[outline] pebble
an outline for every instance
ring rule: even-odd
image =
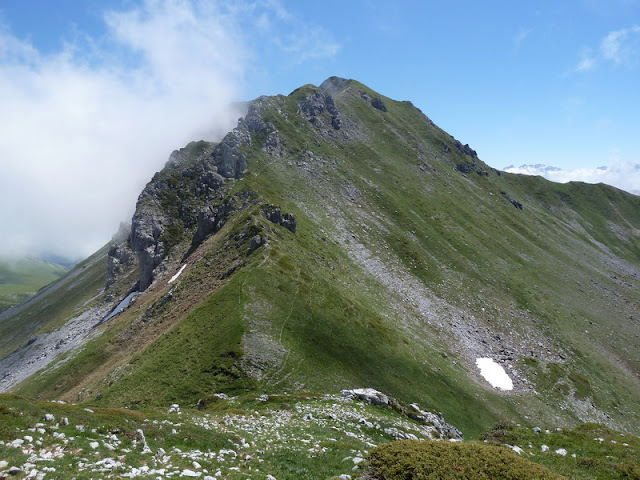
[[[201,473],[200,472],[196,472],[192,470],[188,469],[184,469],[181,474],[182,477],[197,477],[201,476]]]

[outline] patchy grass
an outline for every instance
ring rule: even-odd
[[[484,438],[491,443],[504,444],[520,447],[523,451],[522,456],[545,466],[554,471],[576,480],[588,479],[611,480],[638,479],[640,472],[640,437],[615,431],[605,426],[591,423],[580,425],[572,429],[537,429],[507,423],[496,426],[485,434]]]

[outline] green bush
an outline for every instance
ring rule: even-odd
[[[381,445],[372,450],[368,457],[370,478],[378,480],[447,480],[451,479],[488,480],[492,479],[509,480],[552,480],[567,479],[550,471],[544,467],[524,459],[501,447],[478,444],[406,440]]]

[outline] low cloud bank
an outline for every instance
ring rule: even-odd
[[[540,164],[534,165],[508,166],[503,170],[512,173],[543,176],[549,180],[561,183],[565,183],[571,181],[580,181],[588,183],[604,183],[640,196],[640,163],[632,162],[613,161],[607,166],[595,168],[562,169]]]

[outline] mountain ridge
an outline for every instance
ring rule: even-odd
[[[524,421],[528,415],[547,422],[601,421],[635,433],[640,415],[638,374],[640,366],[632,353],[638,345],[639,199],[605,185],[553,184],[537,177],[524,178],[492,169],[469,147],[442,130],[411,103],[392,100],[355,81],[331,77],[319,86],[305,85],[287,96],[261,97],[250,104],[246,115],[220,143],[195,142],[176,152],[141,193],[128,240],[105,249],[99,257],[111,266],[95,278],[83,301],[65,310],[86,313],[96,324],[130,292],[140,292],[126,310],[92,330],[87,341],[13,389],[33,396],[132,407],[175,402],[192,404],[215,392],[333,390],[367,385],[438,411],[471,437],[503,418]],[[474,360],[489,356],[507,369],[515,384],[513,392],[494,391],[480,376]]]

